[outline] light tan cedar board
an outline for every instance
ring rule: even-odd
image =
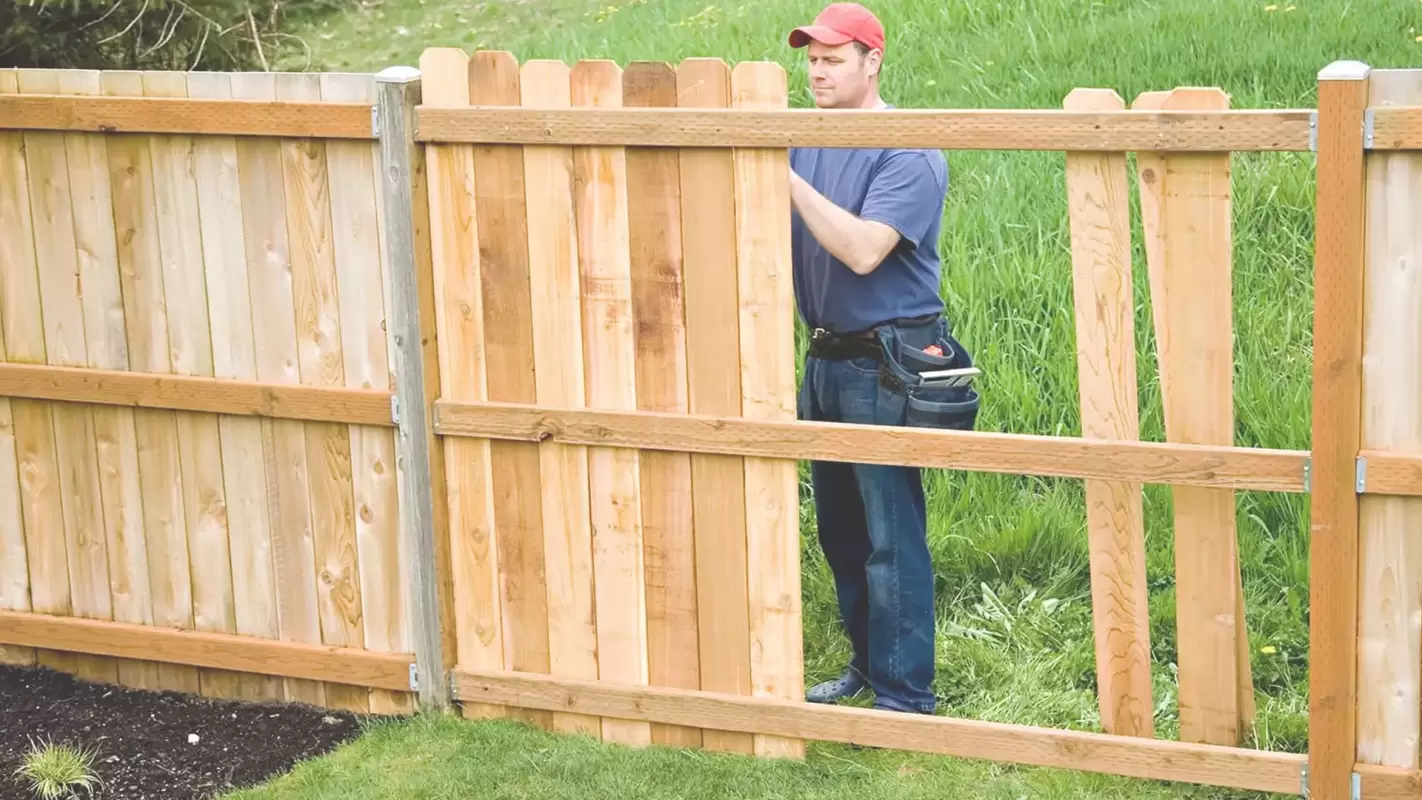
[[[532,316],[528,270],[527,211],[524,194],[522,149],[514,146],[480,146],[473,151],[474,197],[480,265],[478,272],[482,302],[482,346],[486,360],[488,397],[495,401],[531,402],[536,396],[532,342]],[[550,662],[540,457],[536,446],[497,440],[491,444],[493,510],[498,539],[506,662],[511,669],[547,673]],[[470,56],[468,103],[476,105],[516,105],[520,102],[519,65],[510,52],[480,51]],[[545,711],[521,710],[515,714],[541,727],[552,727],[552,716]],[[468,358],[467,353],[458,350],[456,358]]]
[[[737,253],[731,245],[736,235],[734,164],[731,151],[723,149],[683,150],[680,167],[681,218],[697,224],[683,227],[688,387],[688,405],[690,413],[740,417],[742,404]],[[701,689],[748,696],[752,691],[748,601],[745,474],[743,459],[735,456],[695,454],[691,458],[697,604]],[[677,65],[679,107],[724,108],[731,104],[731,76],[729,67],[719,59],[689,58]],[[753,737],[746,733],[706,729],[702,736],[705,749],[751,754],[754,750]]]
[[[50,504],[36,496],[55,484],[48,405],[6,398],[0,401],[0,610],[28,611],[34,602],[52,608],[67,602],[67,586],[62,601],[46,576],[33,585],[30,576],[32,562],[39,575],[53,574],[55,564],[63,565],[64,554],[34,550],[27,553],[27,541],[62,541],[62,523],[58,518],[57,497]],[[25,234],[32,230],[27,174],[22,133],[0,130],[0,229],[24,233],[0,237],[0,354],[2,360],[43,361],[43,334],[38,316],[32,313],[39,305],[33,237]],[[34,648],[0,646],[0,662],[25,665],[36,663]],[[34,536],[34,513],[53,508],[46,516],[56,534],[46,538]],[[18,80],[15,71],[0,69],[0,96],[18,92]]]
[[[1229,153],[1138,153],[1137,163],[1166,432],[1168,441],[1228,445],[1233,443],[1233,348]],[[1235,529],[1235,504],[1233,491],[1180,486],[1174,488],[1177,607],[1180,647],[1180,735],[1183,740],[1217,744],[1238,744],[1253,716],[1254,704]],[[1229,98],[1217,89],[1179,89],[1142,95],[1132,106],[1141,109],[1226,109]]]
[[[636,397],[638,409],[674,413],[688,412],[684,275],[679,152],[668,148],[626,148],[632,304],[636,342]],[[691,459],[688,453],[649,451],[639,452],[647,625],[648,684],[687,689],[700,689],[694,532],[692,510]],[[623,104],[628,107],[676,107],[678,78],[670,65],[660,62],[632,62],[623,72]],[[700,748],[702,739],[700,728],[652,723],[651,734],[654,744]]]
[[[237,143],[232,137],[200,137],[193,140],[193,168],[196,179],[212,349],[213,374],[221,378],[256,380],[256,350],[248,276],[248,255],[241,221],[243,214]],[[272,533],[261,419],[222,415],[218,419],[230,545],[235,632],[244,635],[274,639],[278,637],[278,610],[271,554]],[[187,75],[187,90],[190,97],[220,99],[233,97],[233,79],[229,74],[204,72]],[[252,700],[276,700],[282,697],[279,679],[244,674],[240,679],[242,698]]]
[[[80,291],[88,368],[128,370],[129,362],[118,259],[107,138],[100,134],[73,134],[65,137]],[[95,434],[109,583],[103,590],[110,594],[112,619],[141,624],[152,622],[152,614],[134,410],[97,404],[91,410]],[[158,666],[151,662],[125,660],[117,662],[118,678],[124,685],[146,688],[158,688]],[[97,96],[103,91],[101,72],[84,70],[71,70],[60,73],[61,93]]]
[[[539,210],[527,217],[535,392],[539,403],[585,406],[583,335],[576,218],[572,198],[573,164],[571,148],[523,147],[525,196],[539,198]],[[547,588],[550,674],[592,680],[599,676],[587,447],[547,442],[539,444],[545,568]],[[571,103],[569,66],[560,60],[529,60],[520,70],[520,99],[524,106],[567,106]],[[595,716],[558,712],[553,715],[554,729],[601,737],[602,721]]]
[[[635,337],[633,323],[625,151],[620,148],[574,148],[574,191],[582,297],[583,344],[586,369],[586,397],[588,407],[636,409]],[[589,448],[589,476],[600,680],[634,684],[646,684],[646,617],[642,543],[639,453],[633,449]],[[615,62],[584,59],[571,69],[571,102],[580,107],[619,107],[622,102],[622,72]],[[651,744],[650,725],[644,722],[604,719],[602,732],[606,740],[637,746]]]
[[[738,149],[733,153],[737,222],[736,235],[743,418],[789,421],[796,419],[796,398],[792,270],[790,233],[791,221],[787,153],[783,150]],[[798,475],[795,461],[749,458],[744,461],[746,502],[748,605],[751,646],[752,694],[790,700],[804,698],[803,676]],[[785,72],[777,63],[739,63],[732,72],[732,105],[744,109],[783,109],[788,101]],[[754,748],[759,755],[802,758],[806,750],[803,740],[757,735]]]
[[[1066,185],[1071,225],[1075,323],[1083,438],[1133,441],[1140,438],[1131,264],[1130,201],[1125,153],[1066,153]],[[1142,484],[1138,481],[1092,480],[1085,481],[1099,711],[1105,732],[1153,738],[1154,733],[1146,575]],[[1125,106],[1120,96],[1110,89],[1076,89],[1065,98],[1064,107],[1071,110],[1118,110]]]
[[[381,257],[384,226],[378,186],[380,175],[378,143],[333,140],[326,143],[331,202],[332,227],[339,294],[340,330],[346,388],[388,391],[393,389],[386,334],[387,270]],[[362,596],[364,648],[380,652],[411,652],[413,645],[406,609],[405,594],[410,567],[401,548],[394,431],[381,426],[350,426],[356,534]],[[375,86],[372,76],[328,73],[321,75],[321,97],[324,102],[375,102]],[[413,712],[414,694],[376,689],[370,693],[370,710],[383,715]]]
[[[151,139],[157,225],[172,372],[213,377],[214,367],[203,253],[198,188],[193,168],[196,142],[193,136],[164,136]],[[233,633],[236,627],[230,560],[227,502],[218,418],[215,414],[184,413],[176,416],[183,505],[188,541],[194,625],[199,631]],[[145,96],[185,97],[188,93],[184,73],[146,71],[143,77]],[[201,692],[207,696],[235,698],[242,697],[242,675],[200,669]]]
[[[88,366],[73,207],[68,168],[70,136],[60,133],[31,132],[24,139],[36,261],[39,271],[39,305],[28,313],[39,313],[43,321],[45,359],[49,364],[78,367]],[[68,574],[69,610],[76,616],[102,620],[112,620],[112,603],[108,583],[108,559],[97,458],[97,440],[90,406],[54,403],[50,408]],[[81,655],[65,655],[52,663],[89,680],[117,682],[117,663],[112,659]],[[59,93],[61,72],[52,70],[27,70],[19,73],[19,90],[24,93]]]
[[[439,397],[472,401],[487,400],[487,363],[483,345],[483,301],[479,275],[481,264],[475,206],[473,148],[462,145],[427,147],[426,152],[433,294],[438,346]],[[499,543],[494,522],[489,439],[443,439],[450,546],[455,611],[456,663],[478,669],[503,670],[506,664]],[[463,51],[453,48],[428,48],[421,54],[422,102],[427,107],[467,107],[469,100],[469,59]],[[503,716],[503,707],[465,702],[461,710],[468,717]]]
[[[282,173],[285,190],[299,371],[302,384],[322,386],[345,386],[342,341],[325,140],[288,138],[281,141]],[[354,648],[364,647],[363,598],[356,538],[350,432],[347,426],[328,423],[307,423],[305,429],[317,595],[323,643]],[[278,100],[320,101],[319,75],[285,74],[276,76],[275,94]],[[325,687],[327,705],[357,712],[369,711],[369,690],[330,682]]]
[[[1422,498],[1362,496],[1358,502],[1357,759],[1363,763],[1417,769],[1419,736],[1422,732],[1422,633],[1417,626],[1422,613],[1422,539],[1416,534],[1422,522]],[[1365,163],[1365,248],[1361,393],[1361,448],[1415,453],[1422,449],[1422,420],[1417,401],[1422,381],[1422,332],[1417,309],[1422,300],[1422,276],[1417,259],[1416,190],[1422,178],[1422,156],[1409,152],[1368,153]],[[1369,79],[1369,106],[1413,105],[1422,100],[1422,70],[1374,70]]]

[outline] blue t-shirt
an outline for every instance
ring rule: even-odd
[[[888,321],[943,312],[944,303],[940,295],[941,264],[938,243],[948,182],[948,167],[941,150],[930,149],[836,148],[792,148],[789,155],[792,169],[830,201],[863,219],[882,222],[895,228],[903,238],[869,275],[859,276],[822,247],[796,211],[792,213],[792,249],[794,289],[798,310],[808,326],[843,333],[864,330]]]

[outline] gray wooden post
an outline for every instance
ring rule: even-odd
[[[392,410],[397,427],[398,489],[403,553],[410,563],[407,610],[413,629],[419,703],[423,709],[449,710],[451,706],[444,660],[431,458],[433,441],[426,388],[420,308],[415,217],[414,170],[419,158],[415,137],[415,108],[421,101],[420,71],[412,67],[389,67],[376,75],[378,97],[374,122],[379,140],[382,199],[386,228],[383,244],[391,296],[389,315],[392,364],[396,385]]]

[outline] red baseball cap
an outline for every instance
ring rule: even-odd
[[[836,2],[829,5],[817,16],[812,24],[795,28],[789,33],[789,44],[794,48],[805,47],[811,39],[830,46],[837,46],[853,41],[857,41],[872,49],[885,50],[885,33],[882,25],[872,12],[860,4],[851,2]]]

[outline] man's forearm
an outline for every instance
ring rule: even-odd
[[[792,171],[791,178],[791,200],[810,232],[828,252],[855,272],[862,275],[873,271],[897,241],[899,235],[890,227],[874,221],[866,221],[830,201]]]

